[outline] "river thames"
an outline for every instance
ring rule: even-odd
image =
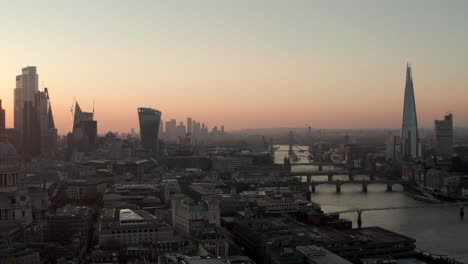
[[[436,254],[448,255],[468,264],[468,217],[463,220],[460,219],[458,207],[448,207],[446,208],[427,208],[375,211],[367,211],[362,214],[363,226],[379,226],[416,239],[417,248]],[[393,192],[386,192],[386,184],[369,184],[367,193],[363,193],[360,184],[347,184],[342,186],[341,193],[336,193],[335,185],[324,184],[316,187],[316,192],[312,194],[312,201],[321,205],[323,212],[330,212],[341,211],[354,208],[377,208],[386,207],[427,205],[426,203],[413,199],[411,195],[405,192],[400,185],[393,186]],[[276,163],[282,163],[284,157],[287,153],[287,146],[282,146],[275,152],[275,159]],[[306,171],[317,170],[315,166],[294,166],[293,171]],[[347,213],[340,216],[353,221],[353,226],[356,226],[357,213]],[[326,180],[328,176],[316,176],[315,180]],[[347,179],[347,176],[334,176],[338,179]],[[323,171],[332,169],[324,166]],[[307,159],[302,156],[302,160]]]

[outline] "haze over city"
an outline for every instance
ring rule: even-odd
[[[84,109],[91,111],[95,99],[95,116],[100,121],[99,132],[116,131],[126,132],[138,126],[135,109],[140,106],[152,107],[163,111],[163,120],[174,118],[182,121],[189,115],[210,125],[224,124],[227,130],[276,127],[356,128],[397,128],[401,126],[406,62],[412,63],[417,108],[420,127],[431,127],[434,120],[449,110],[455,117],[455,126],[468,126],[468,78],[465,72],[468,66],[468,28],[468,1],[436,1],[428,0],[406,1],[181,1],[47,1],[2,1],[0,12],[0,93],[6,113],[7,127],[13,127],[13,92],[15,77],[25,65],[38,66],[39,88],[48,87],[54,111],[55,122],[60,134],[66,134],[71,128],[70,108],[75,97]]]
[[[468,1],[456,0],[289,0],[134,0],[36,0],[0,1],[0,264],[453,264],[468,264],[468,219],[464,216],[468,203],[468,15]]]

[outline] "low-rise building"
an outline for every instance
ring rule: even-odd
[[[106,190],[107,186],[105,182],[100,180],[84,179],[75,179],[66,181],[65,186],[65,195],[67,199],[74,200],[85,200],[90,201],[95,200]]]
[[[220,212],[219,201],[215,199],[211,199],[207,201],[196,202],[188,197],[184,195],[183,197],[179,197],[172,200],[172,223],[175,230],[180,233],[187,234],[193,230],[208,224],[220,225]]]
[[[47,241],[52,241],[57,242],[68,243],[75,238],[79,238],[79,239],[84,241],[87,236],[90,225],[91,213],[91,208],[84,206],[74,206],[68,205],[59,209],[53,214],[46,215],[45,237]]]
[[[323,248],[312,245],[305,246],[300,246],[296,247],[296,251],[303,255],[305,260],[304,263],[307,264],[331,264],[329,263],[338,264],[350,264],[352,263],[335,254]]]
[[[205,226],[192,231],[191,234],[196,246],[201,247],[214,256],[229,256],[229,243],[226,237],[220,233],[216,226],[210,225],[212,226]]]
[[[41,264],[39,253],[32,250],[28,248],[24,245],[20,243],[8,243],[4,241],[0,243],[0,263],[4,263],[27,264]]]
[[[99,220],[99,226],[98,230],[99,238],[99,245],[104,246],[108,243],[116,242],[123,246],[147,244],[155,244],[161,241],[165,241],[173,239],[173,229],[168,225],[153,215],[150,214],[143,210],[137,209],[127,209],[105,208]]]

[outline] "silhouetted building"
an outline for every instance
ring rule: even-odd
[[[34,100],[36,92],[38,92],[38,76],[37,71],[35,66],[29,66],[22,69],[22,74],[17,76],[16,77],[16,87],[14,90],[14,127],[22,132],[22,130],[24,123],[24,118],[33,118],[33,116],[25,115],[23,112],[27,102],[31,102],[32,106],[34,106]]]
[[[158,137],[160,128],[161,117],[162,113],[157,110],[149,108],[138,108],[138,114],[140,126],[140,133],[142,146],[144,150],[150,151],[157,154],[158,148]]]
[[[395,161],[400,160],[401,156],[401,152],[400,154],[401,148],[401,140],[400,136],[389,135],[387,136],[386,145],[386,160],[393,160]]]
[[[29,101],[25,101],[22,111],[23,115],[23,122],[21,131],[20,129],[21,139],[21,152],[33,156],[38,156],[40,153],[40,126],[38,117],[38,113],[35,108],[33,102]]]
[[[187,134],[191,135],[192,133],[192,119],[193,118],[189,117],[187,119]]]
[[[36,92],[36,115],[38,122],[39,126],[40,146],[40,153],[44,155],[50,155],[54,153],[56,147],[57,141],[57,130],[55,126],[49,94],[48,89],[44,87],[44,92]]]
[[[89,152],[94,150],[95,148],[97,133],[97,121],[93,120],[94,112],[83,112],[79,105],[76,101],[74,112],[74,118],[72,134],[73,134],[72,146],[70,146],[80,152]]]
[[[444,120],[435,120],[435,131],[436,145],[435,147],[436,155],[448,158],[453,154],[453,114],[449,113],[445,115]]]
[[[41,155],[49,155],[53,153],[56,147],[57,133],[54,123],[48,90],[46,87],[43,93],[38,90],[38,77],[36,67],[27,67],[22,69],[22,74],[16,77],[16,87],[14,91],[14,126],[19,134],[19,141],[17,145],[22,153],[34,156]]]
[[[0,140],[5,140],[7,135],[6,134],[5,117],[5,111],[2,107],[2,102],[0,99]]]
[[[412,70],[410,65],[408,63],[406,74],[406,82],[404,100],[403,119],[401,135],[401,152],[403,160],[411,160],[418,159],[421,155],[418,132],[417,116],[416,111],[414,91],[413,85]]]

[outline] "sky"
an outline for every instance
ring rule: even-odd
[[[290,0],[236,0],[230,1],[208,0],[135,1],[125,0],[99,0],[65,1],[61,0],[21,1],[0,0],[0,94],[7,117],[7,127],[13,127],[13,92],[16,77],[24,66],[37,66],[40,89],[49,88],[56,125],[62,135],[71,129],[70,108],[75,97],[84,111],[91,111],[95,100],[95,115],[100,133],[111,131],[129,132],[132,127],[138,131],[137,107],[153,107],[163,112],[163,120],[176,119],[184,122],[187,116],[206,122],[210,127],[224,125],[227,129],[310,126],[323,129],[344,128],[396,128],[401,126],[406,62],[412,63],[419,127],[432,127],[434,119],[441,119],[448,110],[454,114],[455,126],[468,126],[468,1],[402,0],[383,1],[373,0]]]

